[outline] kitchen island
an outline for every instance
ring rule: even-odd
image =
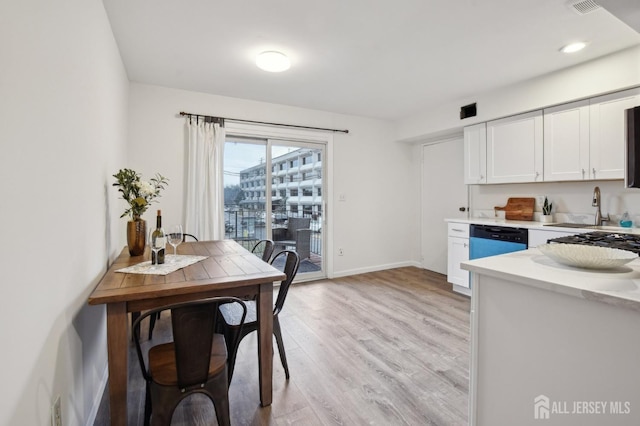
[[[471,304],[471,341],[470,424],[485,426],[542,424],[549,425],[640,425],[640,260],[636,259],[624,266],[609,270],[590,270],[561,265],[543,255],[536,248],[502,255],[463,262],[461,267],[471,272],[474,287]]]

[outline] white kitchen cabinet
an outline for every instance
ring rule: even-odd
[[[464,127],[464,168],[465,172],[464,181],[465,184],[481,184],[486,183],[486,123],[482,123],[471,126]]]
[[[638,288],[635,279],[640,272],[636,266],[626,266],[610,272],[581,270],[561,265],[537,253],[520,252],[494,258],[481,259],[471,268],[474,288],[471,300],[470,327],[471,333],[469,403],[469,424],[484,426],[553,424],[567,426],[604,425],[640,425],[640,416],[638,390],[640,340],[636,338],[640,323],[637,300],[624,300]],[[576,411],[576,401],[608,401],[601,403],[627,407],[625,411],[617,409],[596,414]],[[564,398],[569,399],[564,410],[551,410],[550,418],[534,420],[534,407],[559,405]],[[613,401],[634,401],[625,403]]]
[[[548,229],[529,229],[528,236],[528,248],[534,248],[539,245],[546,244],[549,239],[558,238],[582,233],[589,232],[589,230],[582,228],[578,228],[571,231],[564,231]]]
[[[544,132],[544,181],[567,181],[584,180],[590,178],[590,152],[589,129],[589,100],[584,100],[547,109],[543,112]]]
[[[528,113],[493,121],[487,122],[487,183],[541,182],[543,178],[543,123],[542,110]]]
[[[640,105],[640,88],[636,88],[549,108],[539,111],[514,116],[466,127],[464,131],[465,184],[538,182],[623,179],[625,172],[625,110]]]
[[[469,260],[469,224],[463,223],[448,223],[448,250],[447,273],[447,280],[455,286],[459,286],[468,289],[470,288],[469,279],[469,272],[460,268],[460,263]]]
[[[625,170],[625,143],[626,143],[624,110],[640,105],[640,89],[633,89],[625,91],[618,92],[590,99],[590,137],[591,179],[623,179]]]

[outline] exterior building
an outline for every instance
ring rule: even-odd
[[[272,174],[271,191],[272,209],[276,216],[276,222],[279,216],[311,217],[316,221],[322,214],[322,160],[320,151],[306,148],[302,148],[272,159]],[[267,189],[266,163],[262,163],[241,171],[240,176],[240,185],[245,198],[239,203],[244,209],[257,211],[265,209]]]

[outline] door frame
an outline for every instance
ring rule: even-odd
[[[296,282],[300,282],[319,279],[333,276],[333,249],[332,237],[333,233],[333,205],[327,201],[333,199],[333,140],[333,134],[329,132],[265,125],[226,121],[225,126],[226,135],[241,137],[264,139],[267,143],[267,153],[270,154],[270,147],[273,142],[283,142],[293,146],[307,144],[321,145],[323,149],[322,169],[323,177],[323,192],[322,197],[323,201],[322,230],[321,234],[323,251],[321,272],[315,273],[309,273],[297,276]],[[266,201],[265,209],[271,210],[271,183],[269,178],[265,187],[268,192],[265,197]],[[271,171],[271,155],[266,155],[266,167]]]

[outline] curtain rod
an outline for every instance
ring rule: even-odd
[[[213,119],[219,119],[233,121],[238,122],[242,122],[258,124],[262,124],[278,126],[304,129],[313,130],[318,130],[336,132],[345,133],[345,134],[349,133],[349,130],[342,130],[336,129],[315,127],[296,125],[268,122],[240,119],[221,117],[209,116],[201,114],[196,114],[184,112],[179,112],[180,116],[186,116],[193,117],[191,116]]]

